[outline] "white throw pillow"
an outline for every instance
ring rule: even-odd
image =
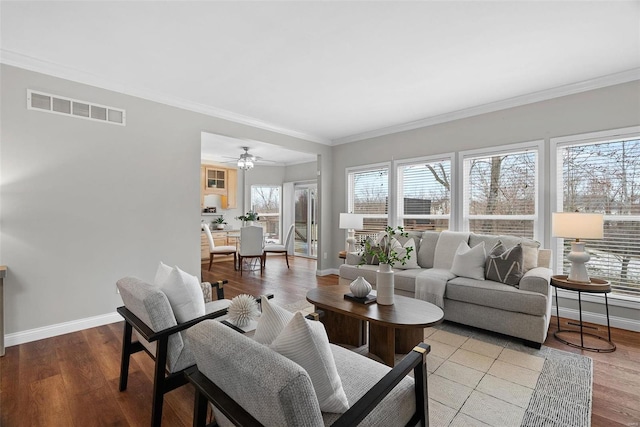
[[[459,244],[454,257],[450,271],[457,276],[470,278],[480,280],[485,280],[485,266],[486,258],[485,243],[482,242],[472,248],[464,241]]]
[[[166,280],[161,284],[160,289],[164,292],[168,299],[178,323],[182,323],[195,318],[205,315],[205,305],[201,287],[198,278],[182,271],[178,267],[174,267],[171,271]]]
[[[290,312],[274,303],[270,302],[266,295],[261,296],[261,305],[262,313],[258,320],[253,339],[261,344],[271,344],[291,320],[294,315]]]
[[[322,412],[343,413],[350,407],[338,373],[325,329],[321,322],[306,320],[301,313],[297,312],[270,346],[275,351],[295,362],[305,369],[310,378],[318,399],[320,408]]]
[[[160,262],[154,279],[154,285],[160,288],[162,284],[166,281],[170,274],[173,268],[167,265],[162,262]]]
[[[406,253],[409,247],[413,248],[409,256],[404,265],[400,262],[393,263],[393,268],[398,269],[416,269],[420,268],[417,262],[417,255],[415,239],[411,238],[406,241],[404,245],[400,245],[399,241],[395,237],[392,241],[392,250],[395,250],[398,254],[399,258],[403,257]]]

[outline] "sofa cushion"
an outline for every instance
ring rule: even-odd
[[[402,290],[411,293],[412,296],[415,291],[415,280],[417,275],[426,270],[424,269],[410,269],[406,270],[394,270],[394,285],[395,289]]]
[[[409,239],[413,239],[415,243],[415,251],[413,256],[416,257],[419,251],[423,232],[421,231],[409,230],[404,231],[409,235],[406,237],[400,235],[396,235],[396,239],[404,246],[404,245]]]
[[[310,377],[319,402],[320,408],[323,412],[344,413],[349,406],[329,343],[325,328],[322,323],[305,319],[301,312],[297,312],[270,346],[274,350],[300,365],[304,368]]]
[[[509,235],[488,235],[471,233],[469,239],[469,246],[473,247],[481,242],[485,241],[485,249],[493,248],[498,241],[501,241],[505,247],[510,248],[521,242],[523,248],[523,269],[525,272],[538,266],[538,250],[540,246],[540,243],[532,239]]]
[[[434,257],[436,245],[440,235],[440,232],[430,231],[425,231],[422,235],[418,251],[417,257],[418,265],[423,268],[433,268]]]
[[[419,269],[420,267],[417,262],[417,253],[415,240],[413,238],[409,238],[402,244],[398,239],[392,239],[392,250],[396,251],[398,257],[400,258],[404,257],[407,253],[408,249],[411,248],[408,256],[403,265],[402,262],[395,262],[391,268],[398,269]]]
[[[486,266],[485,270],[487,279],[515,286],[517,286],[524,273],[523,268],[523,251],[520,243],[508,249],[499,241],[492,249],[486,260]]]
[[[437,242],[434,257],[433,267],[435,268],[449,270],[451,269],[452,262],[460,242],[468,242],[469,238],[469,232],[456,232],[447,230],[441,232]]]
[[[485,243],[481,242],[472,248],[464,241],[459,243],[459,246],[454,257],[450,271],[457,276],[466,277],[478,280],[485,280],[485,266],[486,258]]]
[[[482,281],[461,277],[457,277],[447,282],[445,298],[508,311],[517,312],[539,316],[544,316],[546,312],[547,298],[541,293],[520,290],[512,286],[489,280]]]
[[[331,348],[339,374],[342,380],[342,384],[350,405],[352,405],[358,400],[384,376],[392,369],[389,367],[341,347],[332,344]],[[364,426],[386,426],[406,425],[415,411],[415,403],[414,382],[412,377],[406,376],[373,410],[359,425]],[[325,425],[332,425],[341,414],[322,412],[322,417]]]

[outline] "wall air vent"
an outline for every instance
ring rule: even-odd
[[[27,109],[43,111],[97,121],[125,126],[126,114],[125,110],[115,108],[91,103],[87,102],[31,90],[27,90]]]

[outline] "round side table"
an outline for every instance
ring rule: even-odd
[[[611,287],[608,281],[592,278],[590,283],[584,283],[569,281],[566,275],[555,275],[551,277],[551,286],[556,288],[555,293],[557,325],[557,331],[553,334],[557,340],[572,347],[590,351],[606,353],[615,351],[616,346],[611,340],[611,335],[609,315],[607,294],[611,292]],[[590,332],[585,332],[584,328],[596,329],[592,327],[583,325],[582,317],[581,296],[582,292],[594,294],[604,294],[606,311],[608,337],[605,338]],[[573,291],[578,292],[579,312],[579,323],[568,323],[575,326],[579,326],[579,330],[566,329],[564,330],[560,329],[558,298],[558,289]],[[602,347],[592,347],[584,345],[584,335],[597,338],[605,343]],[[580,344],[575,343],[561,337],[560,334],[576,334],[580,333]]]

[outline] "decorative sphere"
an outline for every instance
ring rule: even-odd
[[[250,321],[258,317],[260,313],[257,302],[253,296],[245,294],[241,294],[233,298],[228,309],[229,318],[232,323],[240,327],[248,325]]]

